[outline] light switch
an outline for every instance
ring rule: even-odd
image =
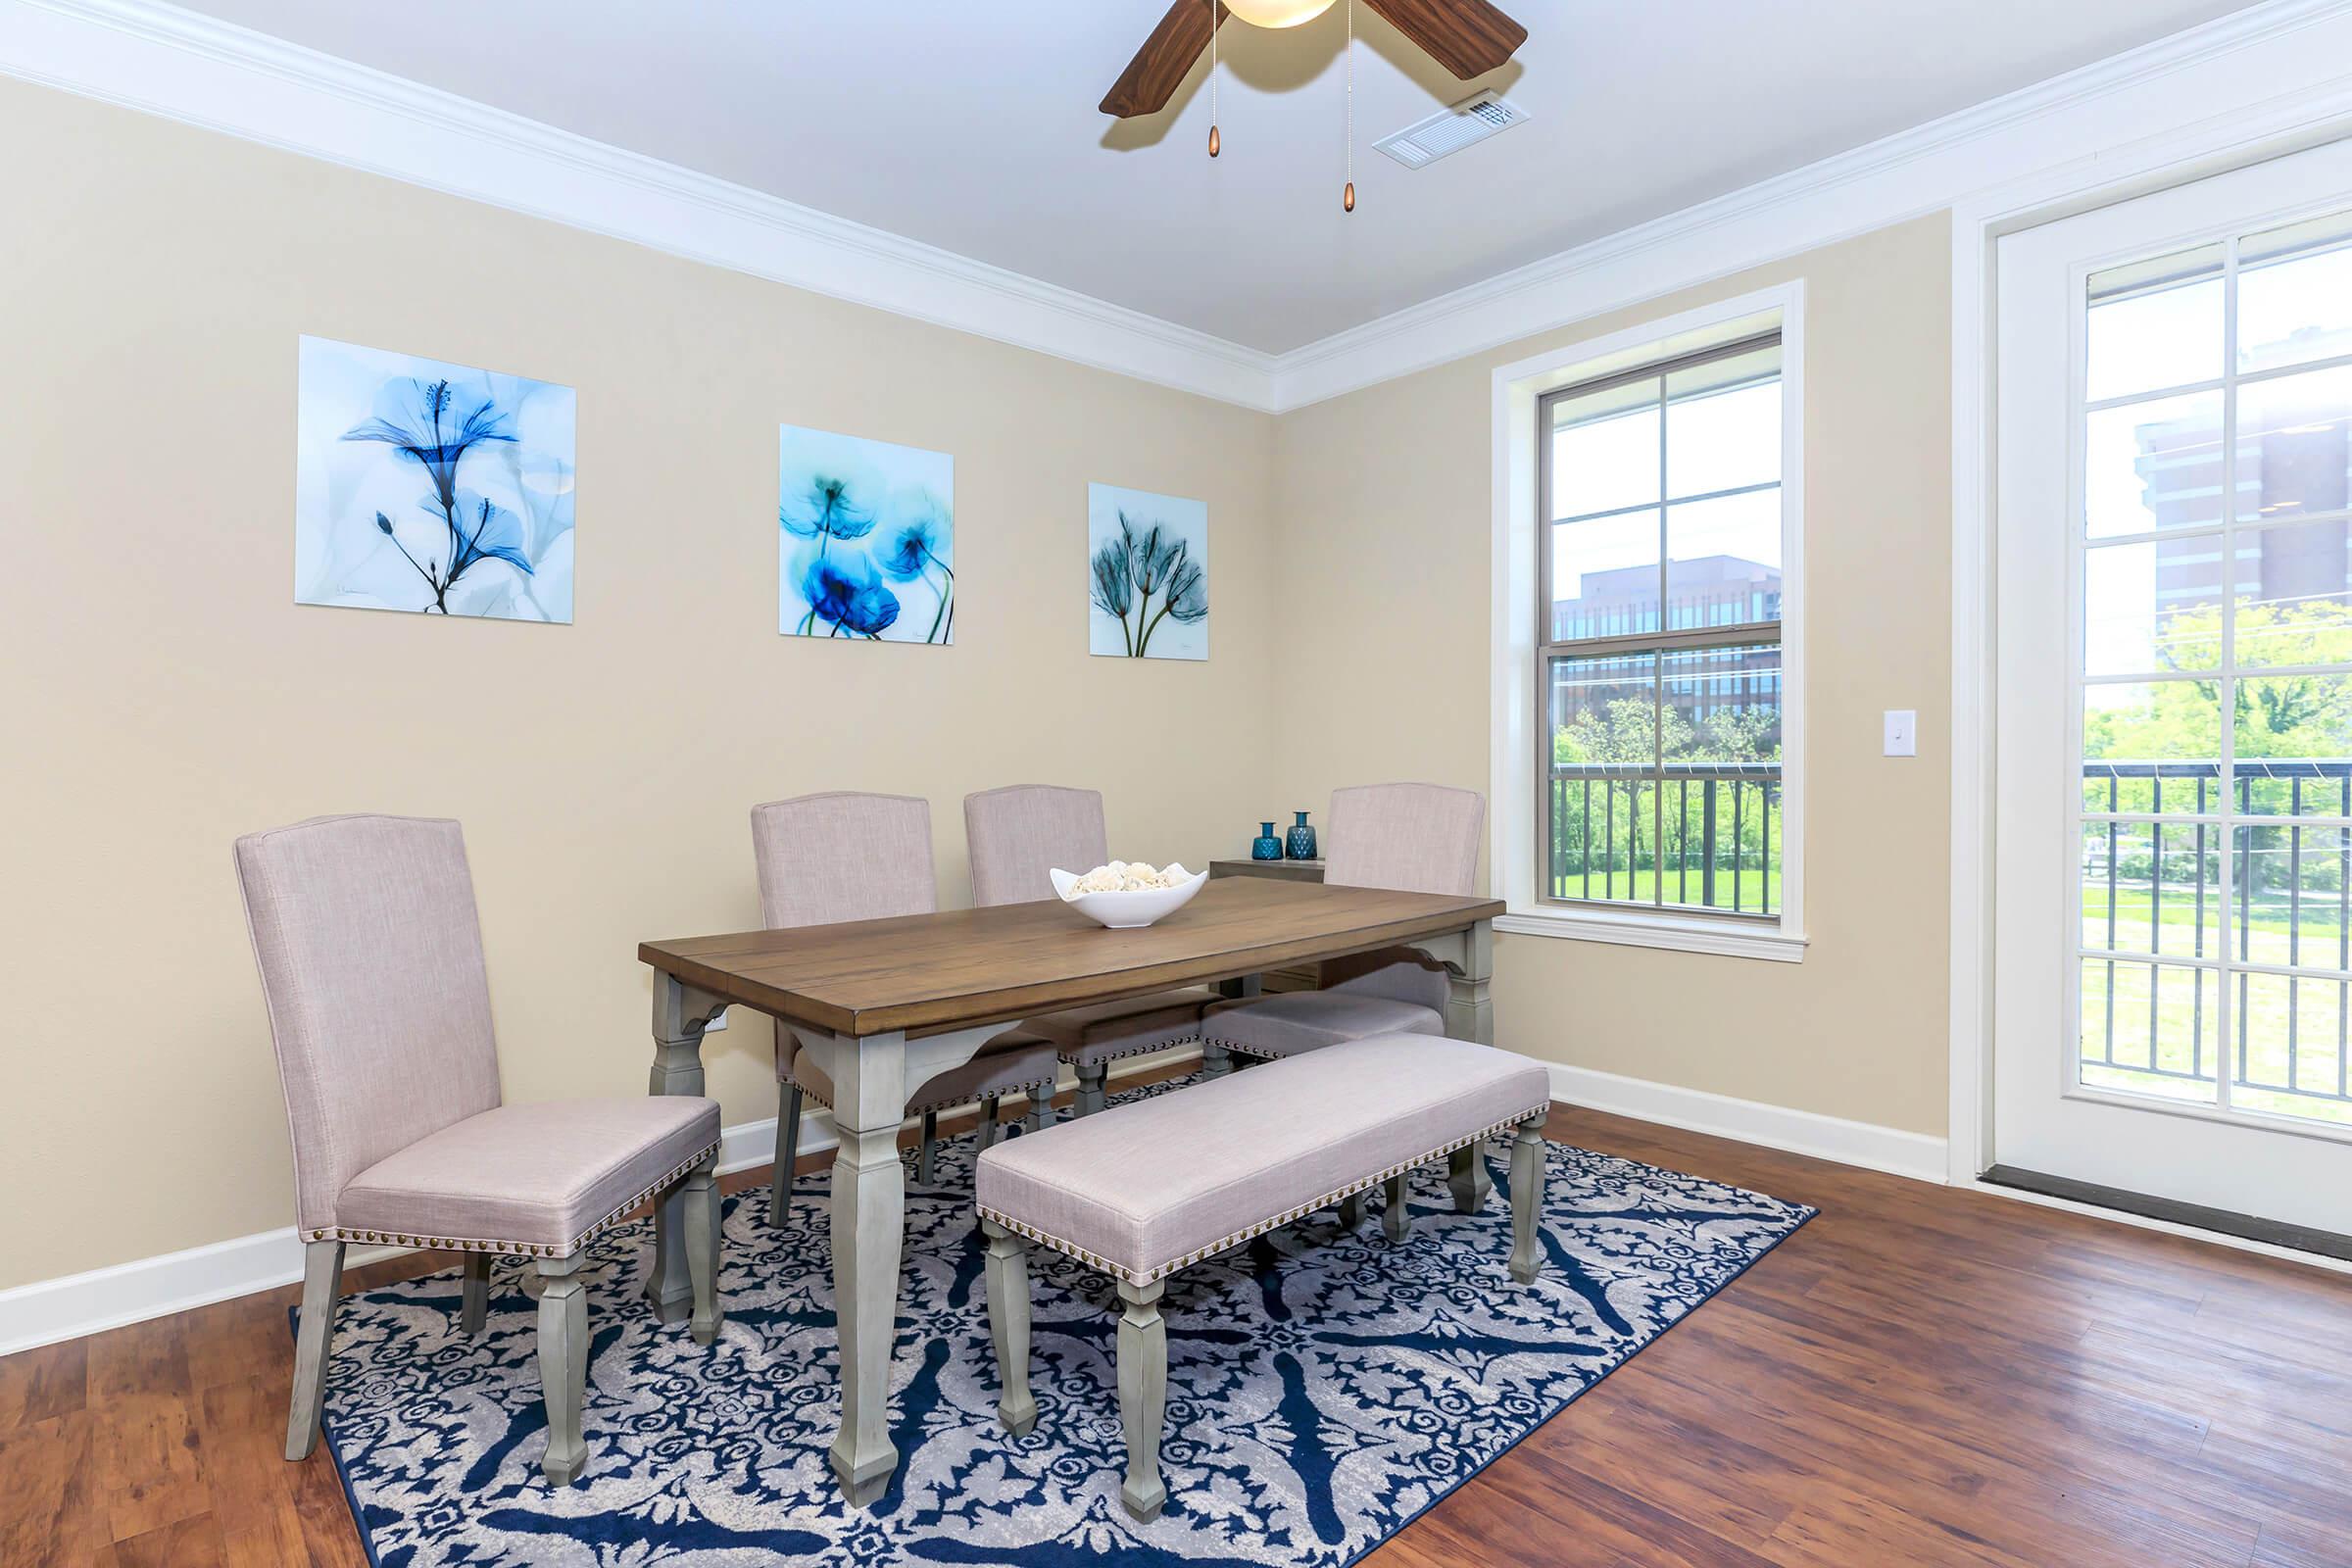
[[[722,1031],[727,1027],[728,1011],[722,1008],[715,1017],[705,1026],[705,1034]]]
[[[1884,714],[1884,756],[1891,758],[1908,758],[1917,756],[1916,710],[1886,710]]]

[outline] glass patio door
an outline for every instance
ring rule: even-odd
[[[1994,1144],[2000,1165],[2312,1228],[2352,1234],[2352,144],[2336,143],[2006,236],[1998,243],[1996,918]]]

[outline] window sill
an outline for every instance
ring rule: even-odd
[[[1748,927],[1718,921],[1588,910],[1535,909],[1520,907],[1494,919],[1493,928],[1504,933],[1642,947],[1772,961],[1798,962],[1804,958],[1808,938],[1777,927]]]

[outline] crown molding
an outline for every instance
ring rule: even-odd
[[[2352,0],[2271,0],[2079,70],[1465,287],[1277,356],[152,0],[0,0],[0,73],[1263,412],[1284,413],[1959,204],[1980,192],[2052,171],[2079,170],[2086,189],[2112,165],[2145,166],[2159,143],[2191,160],[2248,142],[2255,122],[2273,136],[2352,122]]]
[[[1273,357],[1209,334],[567,131],[155,0],[0,0],[0,73],[907,317],[1258,410],[1270,409]]]
[[[2192,141],[2216,151],[2237,138],[2240,118],[2277,122],[2279,104],[2295,100],[2312,125],[2352,115],[2352,0],[2270,0],[2258,5],[1399,311],[1281,356],[1273,407],[1284,412],[1556,329],[1591,318],[1953,206],[1973,193],[2074,163],[2089,169],[2143,140],[2178,139],[2192,115]]]

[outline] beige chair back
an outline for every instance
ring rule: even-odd
[[[1044,785],[1006,786],[966,796],[964,806],[974,903],[981,906],[1047,900],[1056,897],[1048,873],[1054,866],[1080,874],[1107,862],[1108,854],[1102,795],[1096,791]]]
[[[320,818],[237,839],[234,858],[281,1078],[296,1165],[298,1226],[307,1231],[333,1227],[337,1198],[355,1175],[436,1131],[500,1104],[498,1065],[474,897],[460,825],[449,820],[353,815]]]
[[[1335,789],[1326,820],[1326,884],[1466,896],[1473,892],[1486,805],[1479,792],[1427,784],[1398,783]],[[1449,990],[1445,975],[1417,954],[1397,950],[1333,961],[1322,966],[1320,977],[1324,989],[1380,996],[1445,1010]]]
[[[938,908],[928,807],[924,799],[857,792],[827,792],[754,807],[751,817],[763,928],[776,929],[929,913]],[[784,1022],[771,1020],[779,1077],[788,1077],[800,1041]]]
[[[1327,884],[1463,896],[1473,894],[1485,810],[1484,796],[1475,791],[1421,783],[1397,783],[1342,788],[1334,791],[1325,822]]]
[[[763,927],[777,929],[927,913],[937,910],[928,802],[918,798],[836,791],[760,805],[751,811]]]

